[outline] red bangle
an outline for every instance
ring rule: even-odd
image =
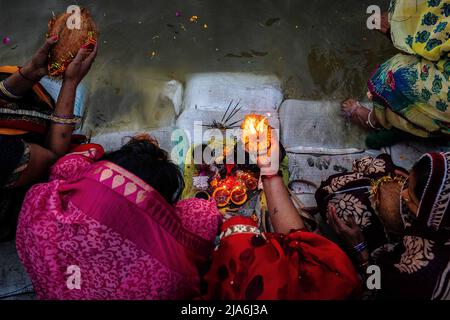
[[[270,179],[274,177],[283,177],[282,171],[280,169],[276,174],[270,175],[263,175],[262,174],[261,179]]]

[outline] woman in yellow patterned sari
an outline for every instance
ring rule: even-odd
[[[387,129],[400,130],[421,138],[444,137],[447,141],[450,136],[450,94],[449,87],[450,65],[450,0],[394,0],[391,4],[389,19],[392,40],[396,48],[403,52],[398,54],[377,68],[368,82],[368,96],[373,102],[373,111],[369,110],[353,99],[346,100],[342,106],[344,113],[354,121],[367,127],[375,129]]]

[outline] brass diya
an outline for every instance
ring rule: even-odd
[[[237,206],[241,206],[241,205],[245,204],[248,199],[247,190],[245,186],[241,185],[236,185],[236,187],[235,185],[231,191],[230,200],[230,201]]]
[[[83,8],[80,13],[80,29],[74,28],[72,29],[67,26],[67,21],[72,15],[72,13],[64,13],[52,18],[48,24],[48,32],[47,37],[58,36],[58,41],[52,48],[49,55],[49,62],[48,66],[49,76],[55,78],[61,78],[64,74],[67,67],[73,60],[82,46],[87,45],[89,49],[93,49],[98,39],[98,33],[96,25],[90,13],[87,9]]]
[[[220,186],[216,188],[213,193],[212,196],[215,200],[218,207],[221,208],[222,208],[228,205],[231,199],[231,193],[227,188],[226,186]]]

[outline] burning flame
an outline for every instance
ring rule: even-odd
[[[267,149],[270,145],[271,133],[271,129],[269,125],[268,119],[261,115],[251,114],[246,116],[243,123],[241,127],[243,131],[243,141],[247,150],[254,150],[256,146],[258,151],[262,145]],[[258,143],[254,146],[249,146],[250,142],[254,141]],[[265,139],[262,141],[260,140]]]

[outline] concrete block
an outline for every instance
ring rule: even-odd
[[[162,105],[164,109],[168,107],[172,108],[177,116],[181,113],[182,109],[183,93],[183,85],[179,82],[175,80],[170,80],[172,81],[167,82],[163,88],[161,93],[160,93],[158,105]]]
[[[278,109],[283,99],[283,95],[280,81],[276,76],[270,75],[260,75],[245,73],[201,73],[190,75],[187,79],[184,97],[183,108],[185,111],[195,109],[204,111],[211,110],[225,110],[231,101],[237,102],[239,101],[244,110],[248,112],[274,112]]]
[[[288,149],[296,149],[301,153],[302,149],[307,153],[327,153],[327,148],[329,154],[344,153],[352,152],[347,149],[354,149],[365,150],[365,131],[356,126],[349,123],[342,117],[340,109],[340,102],[321,101],[287,100],[282,103],[279,111],[281,126],[281,140],[284,146]]]
[[[184,110],[178,118],[176,124],[177,128],[183,129],[188,135],[192,144],[194,133],[194,122],[199,121],[203,123],[198,126],[205,133],[202,143],[208,140],[208,129],[204,126],[212,124],[214,120],[219,123],[231,102],[231,110],[238,102],[241,109],[229,122],[230,123],[244,119],[245,115],[251,113],[266,115],[274,128],[280,129],[280,123],[277,111],[282,101],[283,97],[280,80],[275,76],[271,75],[260,75],[245,73],[204,73],[202,74],[193,74],[188,77],[184,94],[183,109]],[[234,125],[239,126],[240,122]],[[197,141],[194,143],[201,143]]]
[[[443,144],[439,145],[428,143],[406,142],[405,143],[398,144],[388,148],[384,148],[383,151],[390,154],[395,164],[408,170],[410,170],[416,161],[424,154],[430,152],[450,152],[450,147]]]
[[[108,132],[127,131],[137,131],[163,127],[173,126],[177,115],[180,111],[183,92],[181,83],[151,73],[146,69],[117,69],[114,65],[107,64],[103,65],[96,65],[96,72],[104,75],[101,79],[91,82],[89,88],[89,102],[87,106],[87,115],[84,128],[84,133],[96,135]]]

